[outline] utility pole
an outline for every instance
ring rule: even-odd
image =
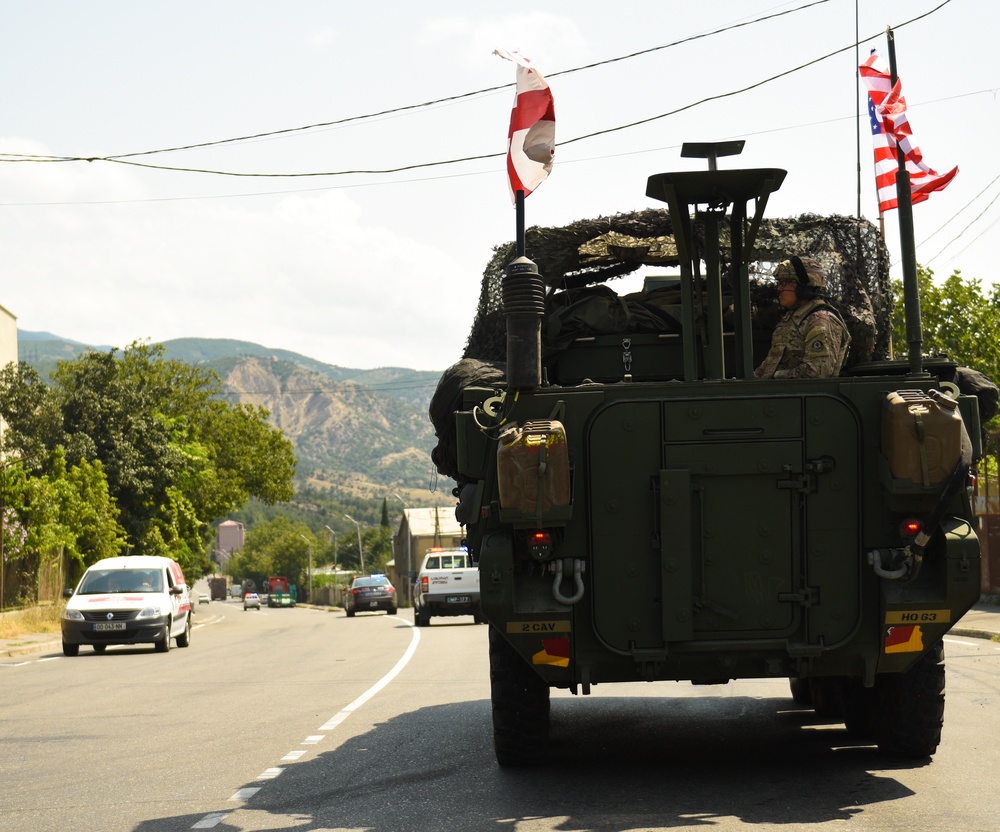
[[[337,564],[337,536],[335,531],[328,525],[324,525],[324,528],[330,533],[333,553],[333,562],[334,570],[336,570]]]
[[[311,603],[313,592],[313,582],[312,578],[313,570],[313,548],[311,542],[302,534],[299,536],[307,543],[308,557],[308,599]]]
[[[360,527],[360,523],[345,513],[344,518],[355,524],[357,532],[357,536],[359,551],[360,566],[362,575],[365,573],[364,560]]]

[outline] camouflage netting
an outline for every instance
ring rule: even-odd
[[[749,275],[755,329],[771,330],[782,314],[771,275],[777,263],[793,255],[818,258],[828,272],[828,293],[844,314],[853,335],[849,364],[888,356],[892,298],[889,287],[889,255],[879,233],[870,222],[842,216],[803,215],[797,218],[764,220],[756,237]],[[534,261],[550,293],[547,299],[550,323],[558,321],[567,297],[594,292],[644,265],[677,267],[678,258],[669,212],[659,208],[579,222],[560,228],[532,227],[526,231],[526,256]],[[432,400],[429,413],[439,441],[432,457],[440,473],[462,482],[457,466],[454,412],[461,408],[462,389],[470,386],[503,387],[506,352],[506,323],[502,306],[502,282],[507,264],[515,258],[515,244],[498,245],[483,275],[478,311],[462,359],[444,373]],[[662,331],[668,324],[657,314],[651,291],[648,298],[631,294],[622,298],[630,304],[630,314],[624,317],[628,331]],[[543,326],[543,355],[550,355],[579,331],[563,337],[550,326]],[[722,223],[723,284],[731,284],[731,265],[728,261],[729,227]],[[695,221],[692,231],[699,256],[704,255],[704,226]],[[602,332],[615,331],[620,319],[604,321]],[[609,310],[620,311],[616,298],[606,304]]]
[[[805,215],[795,218],[764,220],[754,242],[754,256],[749,267],[751,295],[755,318],[761,327],[771,328],[780,316],[771,275],[777,263],[793,255],[816,257],[828,271],[828,294],[861,325],[851,333],[857,338],[860,330],[866,341],[854,361],[888,357],[892,300],[889,284],[889,256],[880,234],[869,221],[842,216]],[[669,211],[651,208],[644,211],[576,222],[561,228],[530,227],[526,232],[525,253],[534,262],[547,286],[557,294],[608,283],[647,265],[678,266],[678,260]],[[498,246],[483,275],[478,309],[463,357],[486,361],[504,361],[506,356],[506,330],[501,299],[501,286],[506,265],[516,257],[514,243]],[[729,283],[728,228],[723,224],[722,237],[724,284]],[[697,220],[692,230],[699,255],[704,254],[704,228]]]

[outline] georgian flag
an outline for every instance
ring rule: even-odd
[[[526,196],[536,189],[552,170],[554,150],[555,120],[553,98],[547,83],[539,72],[531,66],[530,61],[516,51],[512,52],[498,49],[493,53],[516,63],[516,95],[509,126],[507,164],[510,194],[513,202],[517,191],[522,190]]]
[[[898,168],[897,147],[903,150],[907,170],[910,174],[912,204],[926,200],[932,192],[945,188],[959,171],[957,167],[944,174],[938,174],[923,161],[922,153],[913,141],[900,81],[892,85],[889,67],[873,49],[871,56],[860,66],[861,77],[868,90],[868,107],[874,146],[876,182],[880,213],[898,207],[895,183]]]

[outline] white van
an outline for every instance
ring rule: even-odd
[[[64,594],[68,599],[61,623],[63,652],[67,656],[77,656],[81,645],[90,645],[100,654],[110,644],[153,643],[158,652],[169,652],[171,639],[176,638],[178,648],[190,645],[192,607],[185,579],[179,563],[165,557],[141,556],[124,556],[101,560],[88,568],[74,591],[67,589]]]

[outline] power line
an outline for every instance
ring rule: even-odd
[[[355,169],[335,171],[280,173],[241,172],[180,166],[158,165],[126,160],[136,156],[209,146],[345,123],[470,97],[506,88],[511,85],[499,86],[405,107],[328,122],[224,140],[157,150],[109,156],[30,156],[22,154],[0,154],[0,161],[34,161],[38,162],[99,161],[131,165],[153,169],[236,177],[265,178],[290,178],[356,175],[384,175],[419,169],[504,157],[505,151],[380,169]],[[741,89],[709,97],[669,112],[634,122],[570,139],[559,143],[563,146],[605,134],[624,130],[667,117],[707,102],[737,95],[798,71],[854,47],[853,44],[829,54]],[[659,46],[564,71],[548,74],[552,78],[629,59],[775,18],[805,10],[829,0],[815,0],[803,6],[714,30]],[[901,24],[897,29],[919,19],[926,14]],[[938,8],[952,1],[946,0]]]
[[[494,169],[393,180],[317,186],[309,188],[296,188],[191,196],[153,197],[132,199],[28,202],[0,202],[0,207],[47,207],[71,205],[107,205],[243,198],[374,187],[403,184],[412,184],[471,176],[496,175]],[[742,131],[724,138],[746,138],[831,124],[855,118],[857,116],[839,116],[833,118],[768,128],[753,132]],[[562,166],[597,160],[660,152],[681,147],[679,143],[570,159],[564,159],[560,162]],[[988,94],[996,97],[998,88],[985,88],[912,104],[908,108],[915,109],[925,106],[972,96]],[[936,232],[917,245],[927,243]]]
[[[979,220],[1000,198],[1000,192],[998,192],[986,207],[973,219],[951,240],[935,255],[927,263],[928,265],[945,251],[950,246],[964,235],[969,228]],[[998,218],[985,228],[985,229],[958,252],[950,258],[947,262],[953,261],[957,256],[963,252],[984,234],[992,228],[1000,218]]]
[[[920,243],[920,245],[924,245],[946,227],[964,211],[968,208],[994,184],[1000,179],[1000,173],[993,180],[954,214],[943,224]],[[996,201],[996,196],[994,199],[969,225],[977,221],[988,208]],[[954,240],[954,239],[928,261],[928,264],[938,257]],[[960,237],[968,227],[968,225],[958,236]]]
[[[382,175],[502,157],[506,156],[506,151],[379,169],[354,169],[335,171],[284,173],[241,172],[163,165],[130,161],[120,157],[36,157],[30,161],[101,161],[153,169],[245,178],[292,178],[327,177],[353,175]],[[797,72],[854,48],[854,43],[744,87],[704,98],[661,114],[614,127],[608,128],[559,142],[558,146],[562,147],[599,136],[622,131],[665,118],[710,102],[736,96]],[[2,157],[16,154],[0,154],[0,161],[19,161]]]
[[[339,126],[472,98],[508,89],[513,84],[507,83],[500,85],[423,102],[329,121],[230,138],[150,150],[88,158],[57,156],[35,156],[34,161],[108,161],[210,147],[308,131],[320,128]],[[791,14],[825,3],[830,0],[814,0],[801,6],[706,32],[669,43],[578,67],[547,74],[550,79],[630,59],[730,31],[735,29]]]

